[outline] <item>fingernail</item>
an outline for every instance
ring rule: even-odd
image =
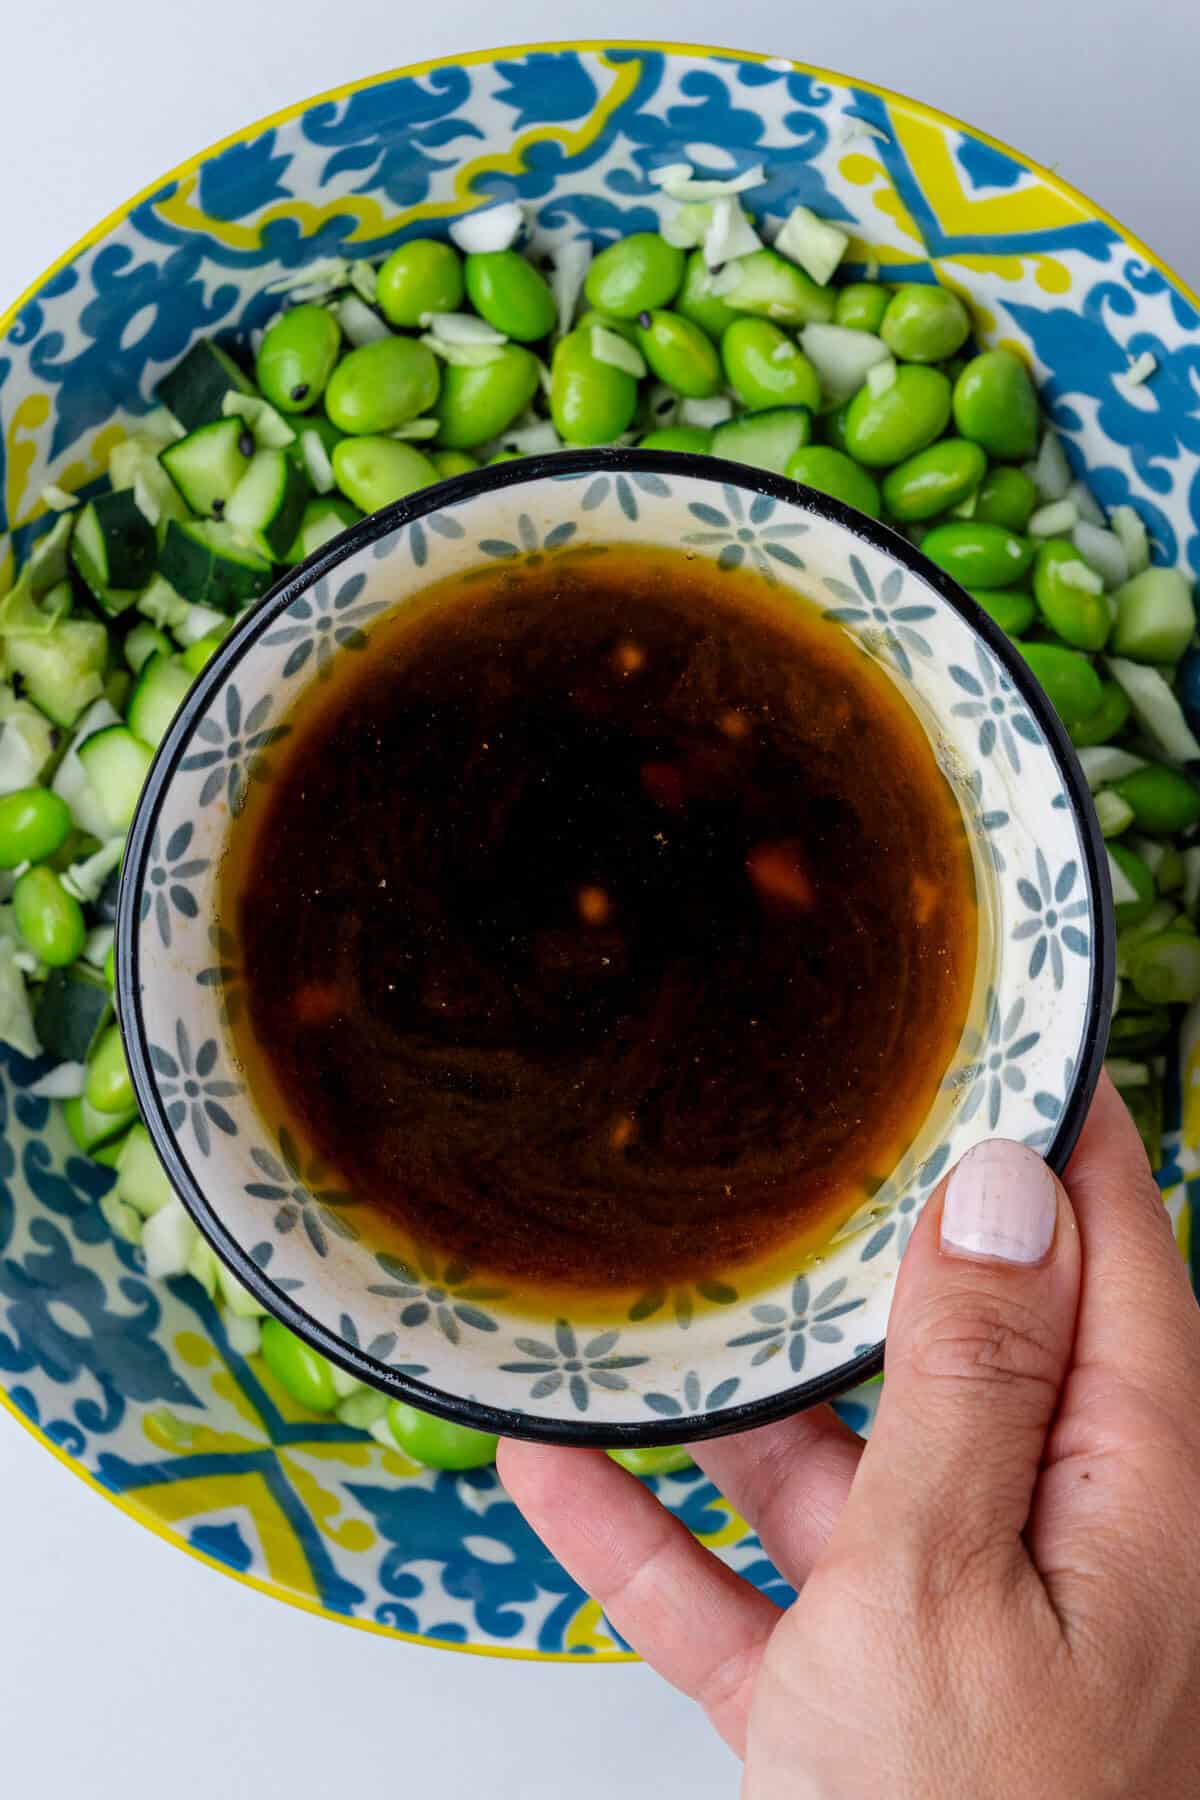
[[[1048,1254],[1054,1235],[1057,1213],[1057,1192],[1053,1177],[1040,1155],[1017,1143],[999,1138],[978,1144],[964,1155],[949,1179],[941,1219],[941,1248],[946,1254],[1030,1265],[1040,1262]]]

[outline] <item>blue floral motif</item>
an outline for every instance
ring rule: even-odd
[[[442,1261],[422,1247],[409,1262],[388,1253],[377,1253],[376,1260],[389,1279],[386,1283],[368,1285],[369,1293],[401,1302],[399,1322],[406,1329],[417,1328],[432,1319],[443,1336],[454,1345],[461,1340],[461,1326],[486,1333],[498,1330],[497,1321],[479,1302],[502,1299],[508,1291],[502,1286],[475,1281],[469,1265],[457,1256]]]
[[[835,579],[826,579],[824,586],[844,604],[824,611],[826,617],[850,626],[863,635],[877,634],[906,680],[912,678],[912,654],[927,660],[933,655],[928,639],[915,628],[935,616],[935,608],[931,603],[922,601],[900,603],[905,577],[901,568],[890,569],[877,590],[859,556],[853,554],[849,560],[855,587]]]
[[[188,820],[175,828],[163,845],[157,827],[152,838],[139,911],[141,920],[146,920],[153,909],[156,924],[162,943],[168,948],[171,943],[171,908],[187,919],[196,918],[199,906],[188,884],[210,866],[207,858],[189,858],[187,854],[194,832],[194,824]]]
[[[990,758],[998,742],[1003,749],[1013,773],[1020,773],[1021,767],[1018,738],[1031,745],[1041,745],[1041,734],[1009,676],[987,650],[980,639],[974,646],[978,674],[952,664],[948,671],[955,684],[969,697],[950,708],[955,716],[980,721],[978,745],[980,757]]]
[[[230,682],[224,691],[225,724],[211,713],[197,723],[194,734],[209,748],[190,752],[181,759],[180,768],[189,772],[207,770],[197,801],[201,807],[209,805],[224,788],[229,811],[236,814],[241,809],[249,783],[268,781],[273,772],[265,751],[288,735],[292,727],[287,723],[265,726],[273,704],[273,694],[263,694],[243,717],[241,694],[235,682]]]
[[[1001,832],[1011,823],[1010,813],[1000,808],[983,809],[983,770],[976,767],[967,777],[966,786],[970,797],[968,815],[972,831],[980,840],[985,855],[997,872],[1004,872],[1008,866],[994,834]]]
[[[563,521],[541,535],[529,514],[522,512],[517,519],[516,542],[506,539],[483,539],[478,544],[479,552],[488,558],[505,561],[523,560],[530,569],[539,566],[547,553],[560,549],[576,535],[578,528],[576,521]]]
[[[410,548],[414,563],[419,569],[424,567],[429,555],[428,532],[432,532],[448,540],[461,539],[465,534],[465,529],[458,520],[448,513],[435,512],[413,521],[408,530]],[[381,555],[391,555],[394,545],[390,539],[381,539],[377,547],[377,553]]]
[[[533,51],[519,61],[498,60],[494,68],[504,84],[497,88],[495,97],[503,105],[513,110],[512,129],[521,129],[529,125],[571,121],[586,116],[594,106],[597,96],[596,84],[574,52],[543,52]]]
[[[647,1408],[661,1416],[670,1418],[716,1411],[729,1404],[741,1385],[741,1377],[726,1377],[706,1390],[698,1372],[691,1370],[684,1376],[680,1398],[657,1391],[646,1392],[642,1398]]]
[[[798,1374],[804,1366],[809,1340],[820,1343],[839,1343],[844,1341],[844,1329],[835,1322],[865,1305],[865,1296],[846,1300],[841,1298],[847,1286],[847,1279],[842,1277],[827,1285],[813,1297],[808,1277],[799,1274],[793,1282],[790,1309],[773,1303],[760,1303],[751,1307],[751,1316],[760,1322],[755,1329],[731,1338],[727,1347],[731,1349],[756,1346],[751,1368],[767,1362],[786,1348],[791,1369]]]
[[[1071,1090],[1075,1068],[1075,1059],[1069,1056],[1064,1062],[1061,1092],[1053,1093],[1046,1090],[1038,1090],[1033,1097],[1033,1105],[1040,1116],[1047,1121],[1046,1125],[1027,1134],[1024,1140],[1030,1147],[1044,1153],[1049,1147],[1056,1133],[1066,1102],[1065,1097]]]
[[[716,561],[721,569],[736,569],[748,560],[773,585],[778,578],[774,562],[798,570],[804,568],[804,562],[785,540],[803,535],[809,529],[805,522],[794,519],[781,523],[771,523],[777,508],[777,502],[769,495],[754,495],[746,508],[742,491],[730,485],[722,487],[725,509],[703,502],[689,502],[688,512],[707,529],[682,533],[682,543],[706,547],[721,546]]]
[[[165,1105],[169,1125],[176,1133],[187,1121],[200,1153],[207,1157],[211,1150],[210,1124],[228,1136],[237,1136],[237,1124],[221,1102],[241,1092],[241,1084],[214,1073],[219,1065],[219,1049],[216,1039],[210,1038],[201,1043],[194,1055],[186,1026],[181,1019],[176,1022],[175,1055],[160,1045],[149,1045],[149,1059],[157,1077],[157,1090]]]
[[[999,1121],[1003,1091],[1023,1092],[1028,1084],[1019,1063],[1040,1040],[1041,1031],[1021,1030],[1026,1008],[1024,997],[1017,998],[1002,1019],[995,991],[989,989],[985,1029],[982,1035],[972,1030],[964,1035],[970,1060],[947,1078],[946,1086],[964,1095],[958,1113],[958,1122],[967,1123],[986,1101],[989,1127],[994,1131]]]
[[[293,645],[280,673],[284,681],[294,677],[315,654],[318,679],[324,681],[331,675],[335,648],[361,652],[368,640],[361,626],[386,608],[386,601],[357,602],[366,582],[365,574],[352,575],[332,594],[328,578],[323,578],[289,605],[283,617],[286,622],[265,634],[261,642],[272,647]]]
[[[739,1297],[738,1290],[725,1279],[710,1278],[691,1284],[680,1284],[671,1288],[655,1287],[645,1290],[631,1302],[626,1316],[631,1323],[637,1323],[655,1317],[669,1304],[677,1324],[684,1330],[689,1328],[695,1315],[697,1297],[711,1304],[722,1306],[735,1303]]]
[[[509,1373],[537,1376],[530,1389],[530,1398],[537,1401],[555,1393],[566,1383],[574,1406],[580,1412],[588,1411],[592,1387],[615,1391],[627,1391],[629,1384],[623,1371],[644,1365],[650,1359],[643,1355],[614,1355],[620,1336],[617,1330],[605,1330],[581,1346],[572,1325],[563,1319],[556,1323],[553,1344],[527,1337],[517,1337],[514,1344],[529,1360],[502,1363],[499,1367]]]
[[[1037,885],[1022,876],[1016,884],[1020,898],[1032,916],[1016,926],[1012,933],[1013,941],[1033,941],[1028,973],[1031,979],[1037,979],[1048,962],[1056,989],[1061,990],[1064,978],[1064,950],[1086,958],[1090,953],[1091,937],[1074,921],[1090,919],[1090,904],[1085,894],[1071,900],[1080,874],[1078,864],[1073,860],[1066,861],[1052,882],[1048,865],[1042,849],[1036,849]]]
[[[304,1167],[301,1152],[289,1127],[280,1125],[277,1134],[279,1158],[260,1146],[253,1147],[249,1155],[266,1180],[246,1184],[246,1192],[255,1198],[265,1200],[275,1208],[273,1224],[276,1233],[286,1235],[301,1221],[306,1235],[317,1255],[324,1258],[328,1252],[327,1231],[341,1238],[358,1239],[357,1229],[342,1213],[356,1203],[348,1191],[327,1185],[327,1168],[316,1156]]]
[[[897,1260],[903,1256],[917,1218],[930,1192],[946,1171],[950,1160],[950,1144],[944,1143],[918,1163],[910,1153],[905,1156],[885,1186],[892,1192],[900,1194],[889,1216],[866,1241],[860,1253],[860,1261],[867,1262],[874,1260],[892,1243]]]
[[[218,959],[215,963],[198,972],[196,979],[200,986],[218,988],[221,998],[221,1017],[226,1024],[231,1023],[239,1017],[244,1001],[244,972],[241,966],[239,949],[235,938],[223,925],[216,923],[209,927],[208,938]]]
[[[203,210],[215,218],[228,221],[243,219],[273,203],[288,198],[292,191],[284,180],[293,159],[289,153],[277,151],[278,133],[272,128],[253,141],[233,144],[205,163],[199,176],[199,198]]]
[[[615,481],[607,475],[598,476],[587,485],[580,499],[581,509],[587,513],[603,505],[611,490],[615,492],[618,504],[625,517],[635,523],[640,515],[635,489],[659,498],[668,496],[671,490],[668,482],[659,475],[635,471],[627,475],[623,473],[616,476]]]
[[[471,143],[484,137],[481,128],[469,119],[453,116],[471,97],[471,75],[466,69],[443,66],[422,77],[402,77],[356,92],[347,99],[310,107],[302,117],[302,133],[311,144],[332,149],[319,174],[321,187],[348,170],[362,176],[353,191],[381,195],[395,208],[408,208],[428,197],[432,176],[458,162]]]

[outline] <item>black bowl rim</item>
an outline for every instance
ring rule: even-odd
[[[617,1424],[542,1417],[483,1404],[398,1373],[314,1320],[257,1265],[225,1225],[177,1149],[149,1062],[138,969],[139,907],[146,865],[162,802],[195,723],[246,651],[297,597],[358,552],[431,512],[485,494],[557,477],[644,472],[671,473],[802,506],[896,561],[936,590],[994,653],[1029,707],[1059,766],[1082,843],[1096,922],[1082,1049],[1045,1160],[1060,1175],[1075,1146],[1101,1073],[1115,978],[1115,930],[1105,845],[1079,760],[1058,715],[1011,641],[957,583],[899,534],[830,496],[775,473],[692,453],[599,448],[545,454],[489,466],[422,489],[351,526],[278,583],[227,637],[199,676],[156,753],[130,829],[120,884],[116,930],[117,1011],[139,1109],[175,1189],[207,1243],[269,1313],[334,1364],[389,1396],[482,1432],[562,1445],[635,1448],[683,1443],[745,1431],[835,1398],[883,1370],[886,1338],[825,1374],[740,1405],[668,1420]]]

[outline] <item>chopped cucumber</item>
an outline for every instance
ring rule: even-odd
[[[64,1102],[65,1121],[71,1136],[78,1148],[87,1154],[94,1154],[96,1149],[124,1135],[137,1118],[136,1109],[123,1114],[103,1113],[91,1106],[84,1096]]]
[[[136,675],[155,653],[170,654],[171,645],[164,632],[146,620],[134,626],[125,639],[123,648],[126,661]]]
[[[84,582],[106,612],[116,615],[134,603],[136,593],[153,575],[157,545],[154,530],[142,512],[131,489],[124,489],[97,497],[79,513],[71,543],[71,557]]]
[[[140,509],[151,524],[156,526],[171,517],[187,517],[187,505],[159,460],[164,443],[161,437],[141,430],[132,434],[114,447],[109,457],[109,479],[114,490],[127,489],[133,492]]]
[[[714,456],[782,473],[794,454],[811,441],[811,413],[803,406],[788,406],[747,413],[718,426],[713,433],[711,449]]]
[[[311,499],[305,506],[298,530],[283,560],[289,563],[295,563],[306,559],[363,517],[361,510],[342,497],[332,494]]]
[[[248,467],[254,451],[253,433],[239,418],[231,417],[219,419],[194,431],[161,451],[159,460],[187,505],[197,516],[218,518],[225,515],[231,498]]]
[[[57,734],[43,712],[25,700],[17,699],[8,688],[0,690],[0,794],[6,794],[36,784],[46,772],[54,751]]]
[[[68,555],[75,524],[74,513],[66,513],[59,517],[53,527],[34,543],[26,568],[33,597],[37,599],[64,580],[68,573]]]
[[[41,1046],[51,1055],[62,1062],[84,1063],[100,1033],[111,1017],[111,992],[102,975],[85,963],[79,962],[66,967],[52,969],[41,989],[34,1012],[34,1023]]]
[[[306,476],[281,448],[256,451],[226,508],[225,515],[230,527],[275,561],[283,561],[300,524],[312,490]]]
[[[252,383],[227,353],[210,338],[197,342],[159,383],[155,393],[187,433],[222,417],[222,405],[226,394],[231,391],[252,395],[256,392]]]
[[[155,749],[162,740],[191,685],[191,676],[178,659],[156,652],[144,664],[130,700],[127,712],[127,722],[130,729],[141,742]]]
[[[1170,664],[1179,660],[1191,641],[1196,627],[1196,616],[1190,584],[1181,570],[1155,567],[1144,570],[1115,591],[1116,618],[1109,646],[1114,654],[1144,663]]]
[[[70,728],[87,706],[101,694],[109,642],[104,624],[96,620],[68,618],[61,620],[45,635],[21,635],[5,639],[10,670],[22,678],[28,696],[57,725]]]
[[[131,821],[153,757],[152,749],[124,725],[111,725],[95,733],[81,745],[78,752],[80,763],[115,832],[125,830]]]
[[[160,573],[185,600],[211,605],[227,613],[264,592],[271,581],[272,564],[264,555],[241,544],[225,521],[169,522],[160,559]]]
[[[117,1194],[143,1218],[150,1218],[177,1197],[155,1151],[148,1129],[140,1122],[133,1126],[124,1140],[117,1164]]]

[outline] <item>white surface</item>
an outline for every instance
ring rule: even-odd
[[[0,1418],[0,1769],[7,1794],[133,1800],[226,1796],[297,1800],[379,1794],[496,1800],[733,1799],[735,1765],[685,1704],[640,1668],[537,1667],[424,1651],[311,1619],[238,1586],[156,1541],[75,1481],[3,1414]],[[426,8],[385,0],[223,0],[164,8],[161,0],[68,0],[66,6],[9,8],[3,30],[5,104],[0,111],[0,304],[5,304],[101,215],[197,149],[292,100],[377,69],[499,42],[648,34],[788,54],[906,91],[949,110],[1052,165],[1105,205],[1193,282],[1200,282],[1192,149],[1197,62],[1194,0],[1004,0],[842,0],[841,4],[695,0],[506,0],[442,0]]]

